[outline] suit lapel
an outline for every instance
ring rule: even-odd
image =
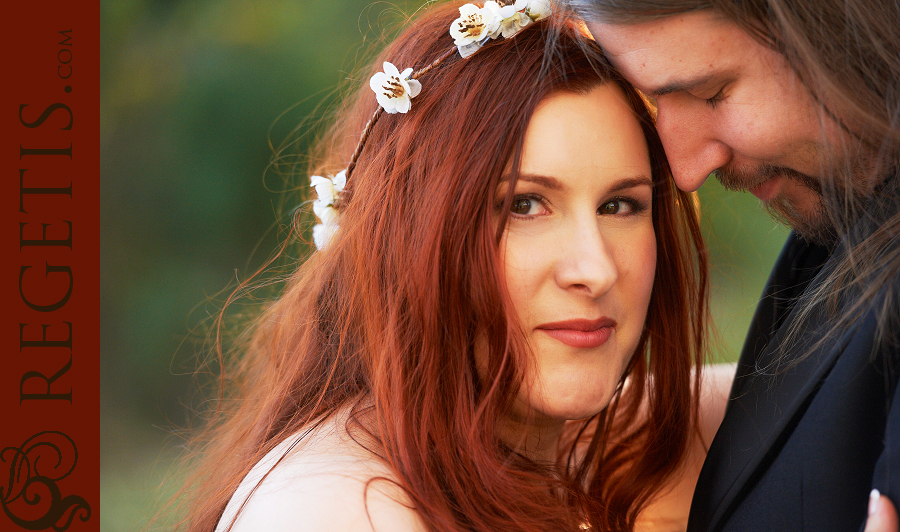
[[[701,473],[690,515],[689,530],[718,530],[725,518],[730,515],[746,486],[752,486],[780,447],[804,412],[850,338],[849,332],[838,341],[818,349],[790,367],[777,366],[779,348],[785,341],[788,327],[796,318],[797,310],[783,304],[797,296],[790,292],[801,283],[806,288],[806,279],[799,280],[793,273],[804,270],[804,263],[809,274],[809,264],[821,265],[822,251],[813,249],[813,257],[802,257],[809,249],[792,236],[779,259],[756,316],[739,367],[724,420],[712,443]],[[817,336],[815,332],[822,324],[820,315],[811,317],[804,328],[808,333],[798,341],[791,353],[806,353]],[[824,276],[820,275],[809,284],[813,289]]]
[[[810,355],[794,366],[775,375],[764,373],[751,373],[743,378],[741,394],[730,401],[727,414],[707,457],[710,467],[708,471],[705,463],[706,485],[710,498],[707,530],[717,530],[722,520],[729,515],[746,487],[752,485],[778,451],[806,409],[821,384],[846,346],[851,335],[849,331],[838,343]]]

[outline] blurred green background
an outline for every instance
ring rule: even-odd
[[[281,199],[281,179],[266,170],[273,151],[304,118],[320,115],[334,97],[334,89],[376,53],[385,31],[404,21],[423,1],[315,0],[105,0],[101,1],[102,308],[102,415],[101,530],[121,531],[140,530],[175,486],[163,480],[182,441],[172,433],[188,424],[190,407],[196,404],[196,380],[189,376],[202,349],[202,335],[196,332],[219,307],[223,289],[250,275],[278,245],[276,207]],[[714,346],[713,360],[735,359],[761,287],[787,233],[763,214],[752,196],[727,193],[711,180],[701,190],[704,228],[711,251],[713,271],[713,313],[721,341]]]

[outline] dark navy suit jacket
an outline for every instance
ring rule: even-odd
[[[876,308],[884,302],[883,296],[868,303],[863,315],[833,340],[812,349],[828,327],[822,313],[813,313],[790,352],[811,352],[794,366],[784,364],[776,348],[784,343],[788,326],[798,315],[793,303],[798,295],[821,284],[824,272],[833,266],[841,247],[830,258],[823,248],[807,244],[792,234],[775,266],[758,307],[740,359],[724,420],[710,447],[694,495],[688,526],[689,532],[738,531],[860,531],[865,520],[868,495],[873,486],[900,503],[900,403],[895,391],[900,365],[898,348],[875,344]]]

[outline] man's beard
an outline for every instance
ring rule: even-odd
[[[735,191],[750,191],[773,177],[782,177],[810,190],[814,197],[814,206],[805,208],[802,213],[786,195],[779,194],[771,200],[762,202],[765,209],[774,219],[790,227],[805,240],[822,245],[832,245],[836,238],[835,227],[827,213],[820,181],[813,177],[790,168],[770,165],[763,165],[750,169],[720,168],[713,172],[725,189]]]

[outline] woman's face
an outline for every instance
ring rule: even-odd
[[[526,130],[521,170],[501,250],[508,290],[533,355],[519,398],[541,420],[553,422],[588,417],[603,409],[610,401],[642,334],[655,273],[656,245],[652,217],[652,183],[648,150],[640,126],[621,89],[610,82],[584,94],[554,93],[539,104]],[[498,193],[504,198],[509,183],[503,180]],[[516,411],[526,412],[521,404]]]

